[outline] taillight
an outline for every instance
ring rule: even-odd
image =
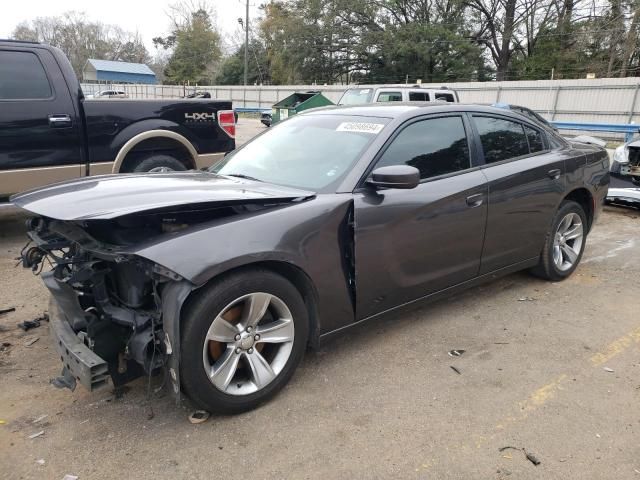
[[[217,112],[218,124],[231,138],[235,138],[236,130],[235,119],[235,115],[233,110],[223,110]]]

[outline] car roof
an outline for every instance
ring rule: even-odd
[[[486,105],[456,103],[444,102],[392,102],[384,104],[376,103],[357,105],[343,105],[324,107],[307,111],[302,113],[308,115],[345,115],[396,118],[407,116],[416,116],[429,113],[440,113],[466,111],[471,112],[490,113],[513,117],[521,120],[526,118],[516,112],[502,108],[498,108]]]

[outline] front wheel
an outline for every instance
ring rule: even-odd
[[[287,383],[303,356],[309,331],[307,310],[300,293],[288,280],[270,271],[257,269],[233,274],[215,282],[199,294],[187,308],[182,321],[183,326],[181,344],[182,356],[180,370],[183,387],[187,395],[200,407],[212,412],[227,414],[243,412],[254,408],[274,395]]]
[[[532,273],[542,278],[553,281],[562,280],[570,276],[577,267],[582,257],[586,241],[587,229],[587,220],[583,207],[574,201],[565,201],[560,206],[553,220],[551,229],[547,236],[538,265],[532,269]]]

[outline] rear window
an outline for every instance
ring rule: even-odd
[[[52,97],[52,91],[43,66],[38,58],[34,53],[14,51],[0,51],[0,100],[33,99],[44,99]]]
[[[434,95],[436,100],[439,100],[449,102],[455,102],[455,100],[454,95],[450,93],[446,93],[436,92]]]
[[[345,92],[339,102],[339,105],[353,105],[371,103],[373,94],[373,89],[366,88],[364,89],[350,89]]]
[[[402,100],[402,93],[400,92],[382,92],[378,94],[377,102],[401,102]]]
[[[527,126],[523,126],[529,143],[530,152],[532,153],[539,152],[545,150],[543,138],[541,132],[535,129],[531,128]]]
[[[529,146],[522,124],[504,119],[490,117],[474,116],[474,121],[480,137],[486,163],[489,164],[529,154]]]
[[[409,101],[426,101],[428,102],[430,100],[429,95],[427,92],[409,92]]]

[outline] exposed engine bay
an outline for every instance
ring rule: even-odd
[[[163,329],[162,295],[167,286],[183,280],[181,276],[164,267],[131,253],[131,248],[162,236],[173,235],[202,223],[273,207],[262,202],[235,205],[195,206],[167,211],[145,212],[109,220],[62,221],[41,217],[30,218],[26,223],[30,240],[21,253],[22,265],[42,277],[53,296],[51,308],[63,311],[63,321],[52,325],[58,338],[57,348],[64,366],[62,375],[52,383],[57,386],[74,389],[78,381],[91,391],[107,384],[109,376],[116,387],[143,375],[151,375],[159,373],[172,349],[169,337]]]

